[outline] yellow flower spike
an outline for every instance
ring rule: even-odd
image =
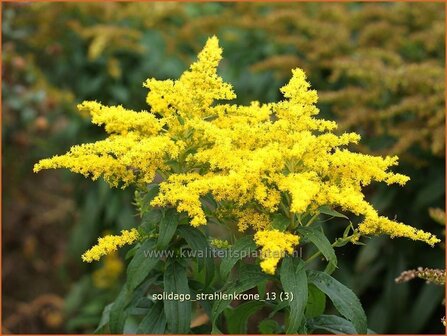
[[[392,238],[397,237],[404,237],[425,242],[432,246],[441,241],[433,235],[404,224],[393,221],[385,217],[379,216],[373,216],[371,217],[366,217],[364,221],[359,225],[359,230],[361,234],[366,235],[371,235],[384,234],[388,235]]]
[[[299,244],[299,237],[290,233],[280,231],[275,229],[276,230],[264,230],[256,232],[254,238],[257,245],[261,247],[261,261],[260,265],[263,271],[269,274],[274,274],[278,263],[286,254],[292,254],[295,246]]]
[[[211,37],[207,42],[204,48],[198,55],[198,61],[192,64],[189,71],[185,71],[177,82],[172,80],[161,81],[154,79],[148,79],[143,85],[150,89],[146,101],[157,113],[169,119],[168,123],[172,126],[178,126],[178,120],[175,118],[170,119],[169,117],[177,114],[185,118],[197,117],[200,118],[206,117],[212,104],[216,100],[224,100],[232,99],[236,97],[230,84],[226,83],[217,74],[217,67],[222,57],[222,50],[219,46],[217,37]]]
[[[98,261],[101,257],[115,252],[118,248],[128,244],[131,244],[138,240],[140,236],[137,230],[134,228],[130,230],[123,230],[120,235],[108,235],[104,237],[98,239],[98,244],[94,246],[90,249],[85,252],[82,256],[82,260],[89,263],[94,261]]]

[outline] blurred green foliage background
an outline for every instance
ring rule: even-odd
[[[132,190],[112,190],[103,182],[93,182],[63,171],[54,171],[33,175],[32,166],[38,159],[65,152],[71,145],[103,138],[103,132],[75,109],[77,103],[93,98],[107,105],[121,104],[132,109],[147,109],[142,83],[147,77],[177,78],[194,58],[208,36],[217,34],[224,49],[224,60],[220,68],[223,78],[233,84],[241,104],[255,99],[263,102],[281,100],[279,89],[289,78],[293,67],[303,68],[320,97],[319,106],[323,117],[338,120],[340,131],[353,130],[363,135],[359,151],[377,154],[398,154],[402,160],[398,170],[412,178],[405,188],[377,185],[368,188],[367,195],[385,215],[444,237],[444,228],[428,217],[428,208],[444,208],[445,188],[445,128],[444,89],[445,30],[444,3],[189,3],[9,3],[2,6],[2,52],[3,182],[3,331],[16,333],[71,332],[91,332],[98,325],[103,307],[114,300],[123,278],[122,269],[123,257],[114,256],[94,265],[83,265],[79,256],[102,234],[134,226],[137,220]],[[340,266],[334,275],[359,295],[368,315],[370,329],[380,333],[442,333],[444,289],[421,282],[397,284],[393,281],[403,270],[420,266],[444,268],[444,246],[429,248],[421,243],[377,237],[362,247],[349,245],[341,249]],[[334,222],[332,235],[340,230]]]

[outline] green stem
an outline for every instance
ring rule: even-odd
[[[295,222],[295,213],[294,213],[290,211],[289,213],[291,221],[291,228],[294,229],[296,227]]]
[[[317,219],[320,214],[318,211],[306,224],[305,226],[309,226]]]

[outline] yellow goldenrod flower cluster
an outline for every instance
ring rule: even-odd
[[[110,288],[115,284],[122,272],[124,267],[123,263],[116,251],[107,255],[104,259],[104,264],[101,268],[97,270],[92,274],[92,278],[94,285],[98,288]]]
[[[235,214],[238,219],[238,231],[242,232],[246,231],[249,227],[253,227],[256,231],[268,228],[270,224],[270,220],[268,214],[256,212],[254,209],[247,208],[247,209],[235,211]]]
[[[335,134],[336,122],[315,118],[319,111],[315,104],[318,98],[315,90],[311,90],[302,69],[293,69],[291,81],[281,89],[285,99],[279,102],[264,104],[253,102],[247,107],[224,102],[236,97],[231,85],[218,76],[217,69],[222,53],[216,37],[211,37],[196,61],[177,81],[148,79],[143,86],[148,87],[147,103],[151,106],[149,111],[136,112],[120,107],[108,107],[96,102],[83,102],[79,108],[90,113],[94,123],[104,126],[109,136],[104,140],[73,147],[67,154],[40,161],[33,170],[64,167],[95,179],[101,176],[113,186],[144,185],[152,182],[156,174],[162,179],[159,193],[151,202],[152,206],[173,207],[189,216],[191,225],[198,226],[208,223],[201,198],[210,194],[219,205],[229,205],[237,219],[240,232],[251,228],[257,232],[256,241],[267,251],[289,251],[300,239],[288,233],[270,230],[272,216],[281,211],[293,220],[295,214],[316,213],[321,206],[330,206],[365,217],[359,229],[364,234],[385,234],[424,241],[432,245],[439,240],[435,237],[406,225],[379,216],[377,212],[364,198],[362,188],[375,181],[404,185],[409,178],[388,169],[397,164],[397,157],[380,157],[350,152],[347,146],[360,140],[360,136],[354,133]],[[91,261],[123,244],[133,242],[137,237],[136,231],[106,238],[83,256],[84,260]],[[262,265],[265,271],[272,273],[280,259],[264,258]]]
[[[392,238],[397,237],[406,237],[411,239],[416,240],[424,241],[432,246],[440,241],[440,240],[433,235],[404,224],[393,221],[385,217],[381,216],[376,216],[372,215],[374,216],[368,217],[359,225],[359,230],[361,234],[368,235],[373,235],[384,234],[388,235]]]
[[[256,244],[261,247],[261,261],[260,265],[264,272],[270,274],[274,274],[278,263],[286,254],[293,254],[294,246],[299,244],[299,237],[290,233],[286,233],[278,230],[264,230],[256,232],[255,236],[254,236]]]
[[[165,167],[166,155],[172,159],[176,158],[178,154],[178,148],[168,136],[160,135],[162,124],[154,115],[147,112],[136,112],[120,107],[107,107],[95,102],[85,102],[77,106],[80,111],[87,111],[91,114],[93,123],[105,126],[105,130],[110,134],[108,138],[104,140],[72,147],[68,153],[64,155],[42,160],[34,166],[34,171],[51,168],[68,168],[73,171],[90,177],[94,180],[101,176],[113,186],[117,186],[122,181],[125,186],[138,180],[148,183],[153,180],[156,170]]]
[[[94,246],[89,250],[85,252],[82,256],[82,260],[85,262],[90,262],[99,260],[102,256],[110,254],[115,252],[118,248],[123,246],[127,244],[131,244],[138,240],[139,236],[140,237],[138,232],[135,228],[130,230],[122,230],[120,235],[108,235],[104,237],[98,239],[98,244]]]

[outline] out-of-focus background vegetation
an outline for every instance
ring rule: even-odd
[[[176,78],[184,71],[210,35],[217,34],[224,49],[224,60],[219,71],[226,80],[233,83],[240,103],[256,100],[264,102],[282,99],[278,89],[290,78],[291,68],[302,67],[320,96],[319,105],[323,117],[338,120],[341,131],[353,130],[363,135],[362,145],[356,149],[366,153],[397,154],[402,158],[399,170],[412,178],[405,188],[374,185],[365,191],[384,215],[444,237],[444,228],[429,217],[429,208],[443,208],[445,195],[444,26],[444,3],[323,4],[311,3],[270,4],[266,3],[168,3],[3,3],[2,34],[3,202],[3,331],[15,333],[74,333],[92,332],[98,324],[103,307],[114,300],[123,278],[124,256],[113,255],[94,265],[82,264],[80,256],[102,234],[132,227],[137,220],[132,190],[111,190],[104,182],[93,182],[64,171],[54,171],[32,174],[32,166],[38,159],[64,152],[72,145],[103,138],[103,130],[91,125],[88,117],[76,111],[76,104],[86,99],[95,99],[109,105],[121,104],[134,109],[146,109],[143,82],[147,77]],[[348,245],[341,249],[340,264],[335,276],[359,295],[368,315],[370,329],[380,333],[443,333],[443,289],[420,281],[397,285],[394,280],[403,270],[420,266],[444,268],[444,246],[428,247],[421,243],[378,236],[362,247]],[[331,227],[333,236],[339,232],[335,222]]]

